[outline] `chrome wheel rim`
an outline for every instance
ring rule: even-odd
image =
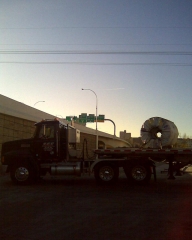
[[[102,180],[104,181],[108,181],[112,180],[114,176],[114,172],[113,168],[112,168],[109,166],[105,166],[101,167],[101,168],[99,172],[99,175]]]
[[[17,181],[26,181],[27,180],[29,176],[29,172],[27,168],[23,167],[20,167],[16,169],[15,173],[15,177]]]
[[[147,173],[145,168],[141,166],[137,166],[133,168],[131,174],[132,172],[132,176],[134,180],[138,181],[142,181],[146,178],[147,174]]]

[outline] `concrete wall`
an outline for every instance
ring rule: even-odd
[[[16,117],[22,119],[26,119],[34,122],[38,122],[42,120],[43,119],[53,119],[56,117],[52,115],[47,113],[46,113],[34,108],[22,103],[6,97],[0,94],[0,113]]]
[[[34,131],[35,128],[34,125],[35,122],[8,115],[0,113],[0,151],[1,153],[2,143],[5,142],[13,140],[23,139],[32,137],[32,135]]]

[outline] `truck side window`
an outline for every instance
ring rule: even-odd
[[[52,125],[42,125],[42,126],[39,132],[39,138],[45,138],[47,139],[54,138],[54,132],[55,134],[54,126]]]

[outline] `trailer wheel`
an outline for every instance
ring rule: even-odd
[[[94,171],[95,178],[98,184],[106,185],[115,184],[113,183],[117,182],[119,175],[119,168],[113,164],[109,163],[102,162],[95,166]]]
[[[34,170],[33,169],[29,164],[25,162],[21,162],[19,165],[19,163],[16,165],[12,166],[10,170],[10,174],[11,180],[15,183],[22,185],[31,183],[35,178]]]
[[[138,163],[134,165],[126,166],[124,167],[124,171],[128,179],[129,180],[134,183],[139,184],[145,184],[149,182],[151,178],[151,169],[149,165],[150,164],[146,164]]]

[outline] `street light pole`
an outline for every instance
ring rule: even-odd
[[[46,102],[44,101],[39,101],[35,103],[34,106],[38,103],[41,102]]]
[[[96,97],[96,149],[98,149],[98,133],[97,124],[98,110],[98,100],[97,95],[93,90],[89,89],[83,89],[82,87],[82,90],[88,90],[92,92],[93,92]]]

